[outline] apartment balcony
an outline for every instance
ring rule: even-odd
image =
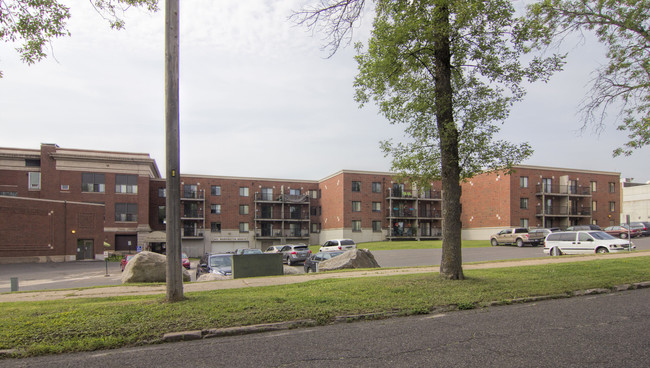
[[[309,231],[305,229],[297,230],[292,230],[286,229],[282,230],[270,229],[255,229],[255,237],[259,239],[279,239],[283,238],[290,239],[302,239],[309,238]]]
[[[538,217],[545,216],[551,216],[566,217],[570,216],[583,217],[591,217],[591,209],[587,207],[580,208],[576,209],[571,209],[564,206],[551,206],[553,207],[540,208],[542,207],[537,208],[536,214]]]
[[[564,196],[591,196],[591,189],[589,186],[573,185],[550,185],[538,184],[536,187],[536,195],[541,196],[545,195],[547,196],[551,195]]]
[[[442,235],[442,232],[440,228],[431,228],[427,229],[423,228],[419,229],[415,228],[401,228],[397,229],[393,228],[388,230],[387,231],[386,238],[390,240],[400,240],[423,239],[440,239]]]
[[[181,220],[202,220],[205,218],[204,213],[203,211],[183,211],[181,214]]]
[[[204,239],[205,229],[191,229],[187,228],[189,229],[181,229],[181,238],[184,239]]]
[[[181,191],[181,201],[204,201],[205,197],[204,191],[202,190],[192,191],[185,190]]]
[[[433,190],[419,191],[403,190],[387,189],[387,199],[399,199],[412,200],[416,199],[427,200],[442,200],[442,192]]]
[[[255,220],[258,221],[309,221],[310,217],[309,213],[305,212],[297,213],[285,213],[284,215],[279,212],[266,213],[262,211],[255,214]]]
[[[268,193],[264,193],[256,192],[254,199],[256,202],[279,203],[304,204],[310,204],[309,196],[305,194],[303,195],[278,194]]]
[[[442,214],[440,210],[424,210],[420,209],[419,214],[419,218],[442,219]]]
[[[393,218],[416,218],[418,213],[414,210],[416,209],[410,210],[411,209],[406,210],[390,210],[389,213],[388,217]]]

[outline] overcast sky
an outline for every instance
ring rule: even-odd
[[[305,0],[181,0],[180,94],[181,173],[193,174],[318,180],[343,169],[378,171],[390,171],[390,160],[379,150],[379,140],[402,136],[402,127],[389,125],[372,104],[360,109],[353,99],[353,81],[356,71],[353,47],[347,47],[328,60],[320,38],[286,20]],[[132,8],[126,14],[126,30],[113,31],[85,0],[62,1],[71,7],[72,17],[68,25],[73,36],[56,40],[49,58],[31,67],[21,63],[13,45],[0,44],[0,68],[5,76],[0,81],[0,146],[38,149],[41,143],[54,143],[67,148],[150,153],[164,175],[165,161],[164,112],[164,10],[154,15]],[[639,182],[650,180],[650,162],[647,148],[629,157],[612,158],[612,151],[626,140],[625,134],[616,130],[612,122],[599,135],[589,129],[582,134],[577,105],[589,90],[590,72],[605,61],[603,48],[588,39],[585,45],[572,44],[572,52],[564,71],[555,75],[549,83],[529,86],[526,100],[515,107],[502,129],[502,137],[514,142],[529,142],[536,153],[523,164],[618,172]],[[372,13],[367,13],[355,35],[355,42],[368,39]]]

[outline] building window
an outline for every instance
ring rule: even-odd
[[[165,198],[166,196],[166,188],[159,188],[158,191],[158,196],[161,198]]]
[[[381,202],[372,202],[372,211],[375,212],[381,212]]]
[[[317,190],[309,190],[309,196],[313,199],[318,199],[319,197],[319,191]]]
[[[319,233],[320,231],[320,224],[318,223],[312,223],[311,226],[311,232],[314,233]]]
[[[41,166],[41,162],[40,159],[25,159],[25,166],[28,167],[39,167]]]
[[[524,218],[520,219],[520,226],[523,227],[527,228],[529,225],[529,220],[527,218]]]
[[[9,191],[0,191],[0,196],[10,196],[15,197],[17,196],[17,192]]]
[[[361,210],[361,202],[359,201],[352,201],[352,212],[360,212]]]
[[[28,175],[28,180],[29,190],[40,190],[41,188],[41,173],[39,172],[29,172]]]
[[[372,185],[372,192],[375,193],[380,193],[381,191],[381,183],[379,182],[373,182]]]
[[[239,225],[239,232],[242,233],[248,233],[249,231],[249,223],[245,222],[240,222]]]
[[[138,210],[137,203],[115,203],[115,222],[137,222],[138,218],[137,214]]]
[[[597,210],[597,201],[592,201],[592,212],[596,212]]]
[[[545,193],[551,193],[552,191],[552,179],[550,178],[543,178],[542,181],[542,191]]]
[[[220,196],[221,194],[221,186],[213,185],[211,187],[211,195],[216,196]]]
[[[166,206],[158,206],[158,220],[159,224],[166,224]]]
[[[240,187],[239,190],[239,195],[243,197],[248,197],[249,195],[249,188],[247,187]]]
[[[211,222],[210,227],[212,233],[220,233],[221,231],[221,223],[219,222]]]
[[[373,232],[381,232],[381,221],[372,221],[372,226]]]
[[[90,173],[82,173],[82,192],[86,192],[103,193],[105,192],[105,178],[104,174]]]
[[[249,213],[249,206],[247,205],[240,205],[239,208],[239,214],[242,215],[248,215]]]
[[[520,208],[523,209],[528,209],[528,198],[520,198]]]
[[[528,188],[528,177],[526,176],[521,176],[520,179],[520,188]]]
[[[211,214],[221,214],[221,205],[219,204],[211,204]]]
[[[119,193],[138,194],[138,175],[127,175],[117,174],[115,177],[116,184],[115,185],[115,193]]]
[[[597,183],[596,181],[592,181],[591,180],[590,185],[591,192],[596,192],[597,190]]]
[[[352,191],[355,192],[360,192],[361,190],[361,182],[359,181],[352,181]]]
[[[199,198],[198,193],[198,186],[194,184],[184,184],[183,187],[183,198]]]
[[[609,211],[611,212],[615,212],[616,202],[612,201],[610,201],[609,204]]]
[[[273,188],[261,188],[261,197],[260,199],[264,201],[269,201],[273,200]]]
[[[292,196],[300,196],[301,194],[301,190],[299,189],[289,189],[289,194]]]
[[[609,182],[609,193],[615,193],[616,191],[616,183],[613,182]]]
[[[361,232],[361,220],[353,220],[352,223],[352,231],[355,232]]]

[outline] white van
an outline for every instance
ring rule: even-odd
[[[627,251],[636,247],[628,240],[618,239],[602,231],[593,231],[570,231],[550,233],[545,240],[544,253],[553,256],[558,256],[564,254],[580,254],[603,253]]]

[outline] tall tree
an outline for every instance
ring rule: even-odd
[[[382,143],[384,151],[393,156],[393,169],[421,187],[434,180],[442,180],[443,207],[441,276],[448,279],[463,279],[461,244],[461,181],[487,170],[508,169],[530,155],[532,151],[528,143],[516,144],[493,140],[499,129],[496,124],[505,120],[513,103],[523,98],[525,91],[522,85],[527,81],[545,80],[562,66],[562,58],[554,55],[547,58],[531,57],[528,64],[522,65],[521,56],[530,50],[528,43],[539,31],[515,16],[512,4],[506,0],[417,0],[411,1],[377,0],[372,34],[367,49],[357,43],[359,72],[355,80],[356,100],[362,105],[373,100],[391,124],[404,124],[408,140],[394,144],[390,140]],[[331,31],[342,25],[347,26],[350,22],[339,20],[348,19],[332,9],[355,9],[355,1],[345,0],[309,13],[302,13],[302,21],[314,25],[318,17],[330,21],[324,28],[331,35],[339,36],[343,33]],[[330,42],[329,46],[341,44]]]
[[[548,45],[555,40],[562,40],[569,32],[593,31],[607,48],[608,63],[595,71],[591,91],[581,105],[584,126],[594,125],[600,128],[604,126],[608,111],[617,111],[617,129],[628,133],[628,142],[614,151],[614,156],[632,154],[634,150],[647,146],[650,142],[650,0],[544,0],[529,6],[529,15],[533,22],[547,27],[551,31],[544,40]]]
[[[56,0],[0,0],[0,41],[18,43],[16,49],[24,63],[32,64],[47,57],[45,47],[58,37],[70,36],[67,26],[67,22],[70,17],[70,9]],[[110,23],[111,28],[118,29],[124,28],[123,12],[130,6],[142,7],[153,12],[158,10],[158,0],[88,0],[101,16]]]

